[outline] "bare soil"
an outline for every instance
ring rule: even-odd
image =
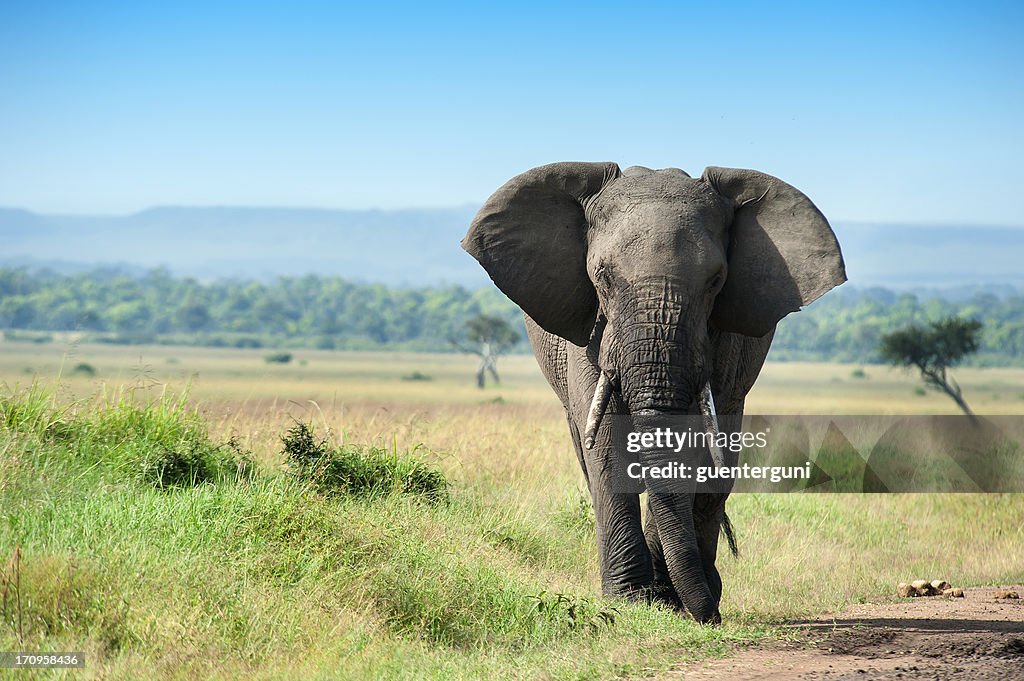
[[[793,678],[810,681],[922,680],[1024,680],[1024,586],[967,588],[964,598],[932,597],[895,600],[883,603],[855,605],[837,616],[788,623],[794,640],[780,641],[767,646],[739,649],[731,658],[695,663],[666,675],[665,679],[701,680],[774,681]],[[996,598],[999,593],[1011,591],[1020,595],[1018,599]]]

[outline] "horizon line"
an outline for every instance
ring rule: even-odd
[[[333,213],[381,213],[436,212],[459,210],[477,210],[483,203],[466,202],[459,204],[428,206],[413,206],[389,208],[373,207],[358,208],[348,207],[327,207],[311,205],[257,204],[158,204],[127,212],[45,212],[18,206],[0,205],[0,211],[20,212],[43,218],[100,218],[121,219],[135,217],[158,210],[227,210],[250,211],[299,211]],[[932,227],[965,227],[977,229],[1024,230],[1024,223],[969,222],[945,219],[933,221],[873,220],[838,218],[829,218],[829,222],[846,226],[891,226],[911,228]]]

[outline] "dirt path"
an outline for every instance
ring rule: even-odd
[[[786,679],[814,681],[921,680],[1024,680],[1024,586],[1008,587],[982,587],[965,589],[965,597],[956,599],[937,597],[855,606],[835,617],[790,623],[799,642],[779,642],[766,647],[743,649],[730,658],[696,663],[662,678],[676,680],[776,681]],[[996,599],[997,592],[1016,591],[1020,599]]]

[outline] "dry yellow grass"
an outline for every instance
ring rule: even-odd
[[[958,407],[947,397],[930,389],[923,396],[914,391],[923,385],[916,373],[882,366],[795,362],[789,363],[768,362],[747,400],[748,413],[786,414],[958,414]],[[957,368],[951,372],[963,389],[965,398],[977,414],[1024,414],[1024,368]],[[853,376],[856,369],[862,369],[867,376],[860,378]]]
[[[296,350],[291,364],[279,365],[264,362],[268,350],[133,346],[0,343],[0,380],[9,384],[30,382],[34,375],[50,381],[60,375],[64,387],[72,396],[88,396],[105,386],[167,384],[179,389],[187,385],[196,399],[263,405],[314,401],[321,405],[477,405],[500,397],[504,403],[557,407],[557,401],[545,383],[532,356],[509,356],[499,361],[503,384],[480,392],[473,382],[477,359],[467,355],[442,354],[343,352]],[[748,412],[771,414],[797,413],[820,414],[957,414],[957,408],[948,398],[931,390],[921,396],[914,391],[922,386],[916,374],[886,367],[804,362],[768,363],[748,398]],[[953,372],[975,412],[987,414],[1024,414],[1024,368],[959,368]],[[92,378],[71,372],[80,363],[92,364],[97,373]],[[416,372],[432,377],[427,381],[402,380]],[[852,374],[862,367],[867,377],[859,378]]]

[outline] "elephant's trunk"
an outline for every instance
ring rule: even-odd
[[[687,610],[696,621],[703,623],[716,623],[720,621],[718,606],[708,581],[698,544],[693,520],[693,498],[688,494],[664,493],[649,491],[649,508],[656,524],[664,562],[664,567],[673,588]]]
[[[671,282],[660,282],[645,287],[623,305],[616,320],[622,342],[617,361],[623,400],[636,421],[672,414],[703,414],[708,431],[717,427],[710,387],[710,343],[707,333],[707,317],[690,297],[674,288]],[[664,567],[673,588],[690,614],[699,622],[714,622],[720,619],[716,599],[709,584],[700,552],[694,524],[692,494],[648,486],[649,506],[655,523],[664,558]],[[714,462],[720,466],[720,451]]]

